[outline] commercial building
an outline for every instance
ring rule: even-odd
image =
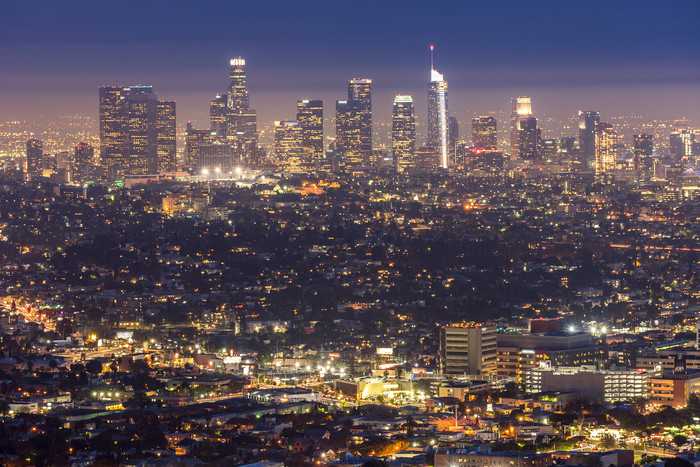
[[[700,394],[700,370],[685,370],[680,372],[669,373],[649,378],[648,403],[653,406],[669,406],[677,408],[682,408],[686,406],[690,395],[695,394]]]
[[[445,376],[482,375],[495,374],[497,353],[496,326],[473,325],[455,325],[442,327],[440,333],[440,360],[441,372]]]
[[[617,152],[618,136],[617,132],[611,124],[606,122],[602,122],[596,125],[595,136],[595,174],[597,179],[604,179],[611,174],[616,169],[617,161]]]
[[[579,143],[581,151],[581,161],[583,169],[594,169],[596,160],[596,127],[600,121],[600,113],[596,111],[579,111]]]
[[[304,134],[303,127],[296,121],[274,121],[274,128],[275,153],[278,163],[284,167],[287,172],[294,173],[298,173],[307,171],[313,167],[313,163],[311,153],[305,151],[304,144]]]
[[[324,158],[323,131],[323,102],[320,100],[299,100],[297,104],[296,120],[302,129],[302,146],[305,153],[304,160],[308,162],[309,168],[318,170],[321,162]]]
[[[497,121],[495,117],[491,116],[480,116],[472,119],[472,145],[476,148],[486,150],[497,150]]]
[[[448,150],[448,116],[447,83],[444,79],[443,74],[434,68],[432,55],[434,47],[431,44],[431,62],[430,81],[428,89],[428,131],[427,146],[438,153],[439,168],[447,169],[449,163]]]
[[[396,169],[401,172],[413,167],[416,145],[415,118],[413,100],[411,96],[403,95],[397,95],[394,100],[392,116],[392,156]]]
[[[371,79],[364,79],[356,78],[348,81],[348,100],[336,100],[336,149],[344,158],[346,168],[353,169],[370,166],[372,147],[372,128]]]
[[[654,153],[653,134],[635,134],[633,137],[634,159],[635,170],[640,174],[642,179],[646,179],[650,178],[653,172],[654,162]]]
[[[581,366],[583,367],[568,367],[534,368],[526,371],[523,380],[527,392],[534,394],[545,392],[564,392],[577,393],[582,397],[604,401],[608,403],[628,401],[647,396],[647,388],[650,374],[644,370],[638,369],[610,370],[598,370],[593,367]]]
[[[36,139],[29,139],[26,143],[26,160],[27,174],[30,179],[40,176],[42,171],[43,147],[43,141]]]
[[[199,157],[200,147],[205,144],[210,144],[217,139],[217,133],[209,129],[194,129],[190,121],[189,123],[188,121],[185,133],[185,141],[186,145],[185,152],[185,165],[186,169],[197,173],[202,168],[198,161]]]
[[[519,142],[518,157],[521,159],[533,160],[539,157],[538,152],[541,136],[536,117],[530,116],[528,117],[524,117],[519,120],[519,135],[518,144]]]
[[[92,175],[91,170],[94,164],[94,147],[84,142],[79,142],[74,149],[74,162],[73,179],[74,181],[83,182],[90,179]]]
[[[435,467],[512,467],[516,466],[521,467],[548,467],[552,465],[552,455],[548,453],[514,452],[504,451],[481,451],[472,449],[448,448],[444,450],[440,449],[435,453],[435,459],[434,463]]]
[[[520,119],[530,117],[532,116],[532,103],[530,97],[521,96],[511,98],[511,117],[510,140],[510,144],[511,158],[516,159],[520,157],[519,151],[520,145]]]

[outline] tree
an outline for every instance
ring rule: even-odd
[[[609,434],[606,434],[601,437],[600,443],[600,447],[604,449],[610,449],[614,448],[616,444],[616,440],[615,437]]]
[[[667,459],[664,464],[664,467],[692,467],[693,465],[692,463],[684,459],[677,457],[672,457],[674,458]]]
[[[678,434],[673,437],[673,441],[676,446],[680,447],[684,445],[688,442],[688,438],[686,436],[679,434]]]
[[[91,374],[96,375],[100,374],[102,371],[102,364],[99,360],[94,359],[89,361],[85,364],[85,370]]]

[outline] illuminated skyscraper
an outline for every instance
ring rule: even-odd
[[[216,135],[222,138],[226,138],[227,118],[227,102],[228,98],[227,94],[218,94],[210,103],[210,125],[211,131],[216,133]]]
[[[303,127],[296,121],[274,121],[275,156],[279,164],[283,166],[287,172],[294,173],[306,172],[313,167],[312,161],[308,160],[309,154],[304,147],[304,134]]]
[[[642,179],[646,179],[652,176],[654,163],[653,144],[653,134],[633,134],[634,159],[635,170],[640,174]]]
[[[100,163],[107,171],[108,178],[112,180],[118,178],[118,174],[124,173],[127,167],[127,146],[128,134],[126,126],[126,120],[127,114],[124,100],[129,88],[125,88],[121,86],[111,86],[99,88],[99,121],[100,143]]]
[[[617,162],[617,157],[618,137],[617,132],[610,123],[604,122],[599,122],[595,128],[595,177],[603,182],[615,170]]]
[[[450,116],[448,119],[448,156],[451,164],[456,164],[456,148],[459,138],[459,123],[457,117]]]
[[[582,166],[584,169],[592,169],[596,167],[596,126],[600,121],[600,113],[596,111],[579,111],[579,140]]]
[[[400,173],[412,167],[414,163],[415,147],[416,143],[415,120],[413,101],[412,97],[407,95],[397,95],[394,100],[392,122],[392,145],[393,161],[396,168]]]
[[[186,126],[185,139],[186,146],[185,151],[185,168],[191,172],[195,172],[198,170],[200,149],[203,145],[213,143],[217,135],[209,129],[194,129],[190,121]]]
[[[439,167],[444,169],[448,168],[448,114],[447,83],[444,79],[443,74],[434,68],[433,57],[434,46],[430,45],[431,57],[431,66],[430,81],[428,89],[428,133],[427,146],[437,152],[439,156]]]
[[[336,149],[344,156],[346,168],[368,167],[370,165],[372,146],[372,117],[371,94],[371,79],[365,79],[355,78],[348,81],[348,100],[336,102]]]
[[[520,145],[520,122],[521,118],[532,117],[532,106],[530,97],[521,96],[511,98],[511,117],[510,142],[511,158],[514,159],[521,157],[519,153]]]
[[[43,149],[43,141],[36,139],[29,139],[26,143],[26,158],[27,174],[30,179],[38,177],[42,171]]]
[[[518,154],[520,159],[534,160],[539,157],[538,151],[540,142],[540,131],[537,125],[537,120],[534,116],[521,118],[519,124],[519,139]]]
[[[176,151],[176,103],[173,101],[157,101],[157,171],[172,171],[177,168]]]
[[[479,149],[490,150],[497,150],[497,121],[495,117],[491,116],[480,116],[472,119],[472,142],[473,146]]]
[[[246,62],[241,56],[230,60],[230,80],[227,97],[226,121],[225,136],[233,149],[236,159],[245,164],[251,166],[259,165],[261,157],[261,151],[258,147],[257,118],[256,110],[250,108],[247,85]]]
[[[302,143],[304,150],[307,154],[305,158],[314,169],[320,169],[319,164],[324,158],[323,131],[323,102],[320,100],[299,100],[297,104],[296,120],[302,128],[303,139]]]
[[[124,175],[138,175],[156,172],[159,170],[159,144],[164,158],[164,159],[175,156],[175,102],[159,102],[151,86],[100,87],[100,129],[101,163],[107,170],[108,179],[115,180]]]
[[[80,182],[83,182],[90,179],[92,175],[90,170],[94,163],[94,148],[90,145],[84,142],[79,142],[74,149],[74,160],[75,166],[73,172],[73,180]]]
[[[674,128],[670,135],[669,141],[671,161],[674,163],[678,163],[685,160],[693,155],[693,145],[695,141],[695,135],[692,129],[686,128]]]

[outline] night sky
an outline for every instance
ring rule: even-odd
[[[293,117],[297,98],[324,98],[327,113],[332,112],[334,100],[345,96],[348,77],[373,77],[375,116],[388,118],[395,93],[413,94],[420,122],[425,118],[426,87],[429,74],[428,44],[436,43],[436,63],[450,85],[450,113],[465,121],[472,114],[507,108],[510,95],[532,95],[534,112],[565,117],[581,108],[600,110],[604,114],[639,113],[666,118],[700,115],[700,0],[458,1],[329,0],[317,1],[181,1],[141,0],[110,1],[4,0],[0,4],[0,119],[26,119],[38,115],[97,114],[97,88],[104,84],[153,84],[160,98],[178,100],[178,122],[190,119],[207,126],[208,102],[217,91],[226,91],[229,57],[241,55],[247,59],[251,103],[263,121]]]

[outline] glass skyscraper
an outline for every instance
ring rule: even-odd
[[[407,95],[397,95],[394,100],[392,118],[392,152],[394,165],[399,172],[403,172],[409,168],[413,167],[416,141],[414,107],[412,97]]]
[[[428,131],[427,146],[438,153],[439,167],[446,169],[448,166],[448,114],[447,83],[441,73],[434,68],[433,64],[432,53],[434,48],[431,44],[431,64],[430,81],[428,89]]]

